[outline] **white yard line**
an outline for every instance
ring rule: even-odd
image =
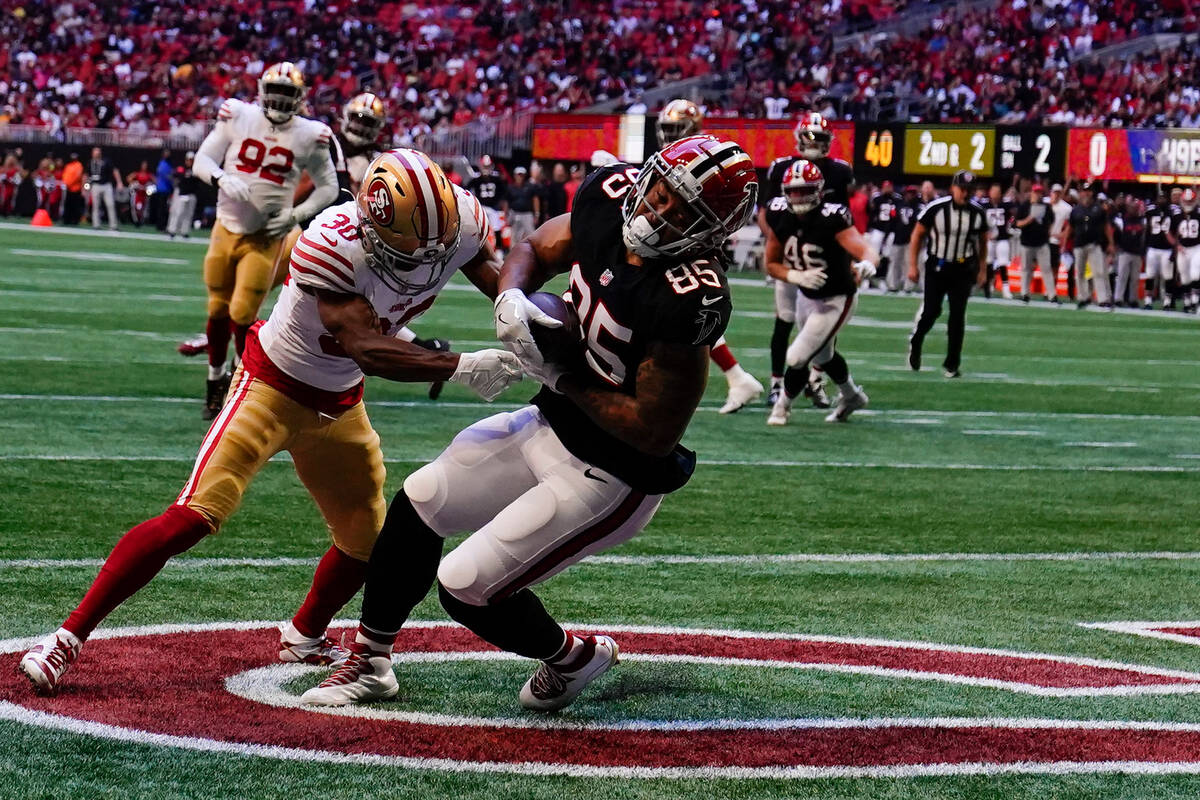
[[[184,244],[207,246],[209,242],[207,236],[199,236],[192,238],[169,240],[166,235],[125,231],[112,231],[70,227],[55,226],[47,228],[43,227],[35,227],[27,224],[0,222],[0,230],[12,230],[40,235],[45,234],[57,234],[100,238],[119,241],[124,240],[132,240],[153,241],[161,243],[167,246],[174,246]]]
[[[1126,448],[1139,446],[1137,442],[1133,442],[1121,441],[1117,442],[1103,441],[1078,441],[1074,442],[1064,442],[1062,446],[1067,447],[1100,448]]]
[[[10,248],[9,252],[14,255],[97,262],[113,262],[174,265],[182,265],[192,263],[185,259],[142,256],[103,252],[88,252],[49,250],[36,250],[17,248]]]
[[[740,566],[805,564],[1003,563],[1050,562],[1066,563],[1126,561],[1200,561],[1200,551],[1083,551],[1075,552],[943,553],[826,553],[693,555],[689,554],[617,555],[597,555],[588,557],[582,564],[629,566],[699,565],[725,565]],[[181,557],[168,560],[167,568],[188,570],[195,569],[308,567],[318,564],[318,558],[229,558]],[[46,559],[42,558],[17,559],[0,559],[0,569],[38,569],[99,568],[104,562],[103,558]]]

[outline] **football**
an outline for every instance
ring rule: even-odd
[[[549,316],[564,323],[561,328],[551,328],[534,323],[530,325],[534,340],[546,361],[568,368],[575,366],[582,357],[583,351],[583,339],[580,321],[574,307],[564,301],[561,296],[548,292],[534,292],[528,296],[530,301]]]

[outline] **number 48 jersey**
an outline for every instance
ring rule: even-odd
[[[224,101],[218,113],[218,123],[201,145],[201,150],[219,164],[225,172],[245,180],[250,187],[250,201],[236,201],[223,192],[218,193],[217,218],[226,229],[235,234],[250,234],[261,230],[269,217],[280,209],[291,208],[296,187],[302,172],[307,170],[317,184],[337,182],[330,154],[332,132],[326,124],[297,115],[277,126],[267,118],[259,106],[231,98]]]
[[[629,265],[622,235],[622,204],[637,177],[638,169],[627,164],[617,164],[594,171],[581,185],[575,197],[570,220],[574,259],[567,296],[580,318],[586,340],[585,371],[599,387],[636,396],[638,369],[652,343],[659,342],[689,346],[712,346],[725,331],[732,309],[727,279],[718,263],[701,258],[683,262],[649,259],[640,265]],[[638,490],[659,495],[683,486],[694,467],[694,455],[680,447],[668,458],[648,457],[602,430],[569,399],[544,388],[534,400],[564,445],[572,454],[613,474]]]

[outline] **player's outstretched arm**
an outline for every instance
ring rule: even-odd
[[[502,262],[489,241],[484,241],[475,256],[460,269],[470,282],[493,302],[498,294],[498,284]]]
[[[567,375],[559,380],[556,389],[574,401],[600,428],[637,450],[652,456],[668,455],[680,441],[703,395],[708,375],[709,347],[652,342],[647,349],[647,356],[639,365],[636,383],[636,394],[630,395],[590,386],[577,376]]]
[[[538,228],[527,238],[514,246],[504,261],[498,286],[499,293],[514,288],[526,292],[535,291],[551,278],[569,269],[571,262],[572,236],[570,226],[571,214],[564,214],[549,220]]]
[[[866,261],[878,266],[881,256],[867,241],[865,237],[855,227],[849,227],[837,233],[837,240],[851,257],[857,261]]]

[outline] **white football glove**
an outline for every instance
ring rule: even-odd
[[[517,357],[511,353],[498,349],[486,349],[478,351],[462,353],[457,368],[449,380],[469,387],[487,402],[491,402],[509,386],[520,381],[523,374]]]
[[[534,323],[551,328],[558,328],[562,326],[561,322],[546,314],[529,300],[523,291],[515,287],[504,291],[497,297],[494,308],[497,337],[508,349],[520,359],[522,367],[528,371],[540,369],[544,364],[545,360],[534,341],[530,326]]]
[[[877,272],[876,266],[868,260],[861,260],[856,262],[851,266],[856,275],[857,282],[861,282],[869,280],[875,276]]]
[[[227,173],[223,173],[217,182],[219,189],[232,199],[237,201],[246,202],[251,199],[251,191],[248,183],[240,177]]]
[[[787,281],[802,288],[813,290],[820,289],[827,281],[827,275],[823,269],[818,269],[796,270],[788,270],[787,277]]]
[[[263,231],[268,237],[273,238],[281,237],[287,234],[297,223],[294,209],[288,208],[286,209],[281,209],[271,214],[264,225]]]

